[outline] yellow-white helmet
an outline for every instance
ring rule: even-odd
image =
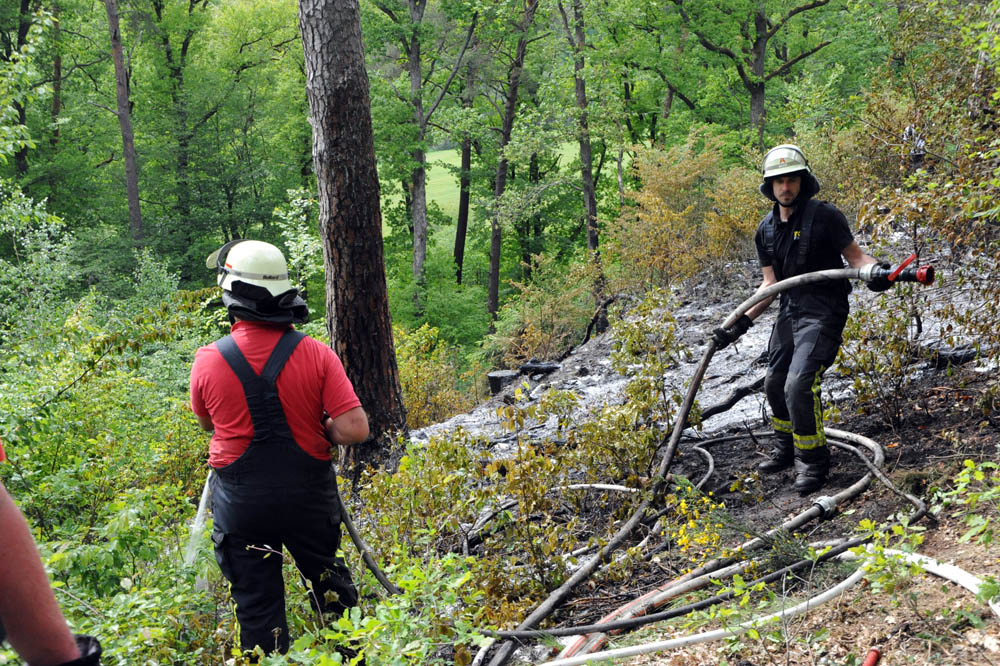
[[[800,171],[811,172],[808,162],[803,153],[798,147],[792,144],[782,144],[771,149],[764,157],[762,169],[762,174],[765,179],[788,173]]]
[[[286,260],[280,250],[272,244],[254,240],[238,240],[228,243],[207,258],[206,267],[217,267],[217,282],[224,291],[232,291],[234,282],[240,282],[261,287],[267,290],[273,298],[294,289],[289,279]]]
[[[770,179],[782,175],[800,173],[802,177],[802,188],[799,196],[805,199],[816,194],[820,189],[819,182],[812,173],[805,155],[799,147],[793,144],[781,144],[768,151],[764,158],[762,166],[763,181],[759,187],[760,192],[769,199],[775,200],[772,189]]]

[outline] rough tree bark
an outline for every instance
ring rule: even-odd
[[[471,161],[472,143],[469,138],[464,138],[461,143],[461,157],[459,185],[459,204],[456,231],[456,235],[453,254],[456,268],[456,283],[461,285],[470,206],[471,174]]]
[[[138,170],[131,119],[128,73],[125,66],[119,26],[118,4],[117,0],[104,0],[108,21],[112,54],[116,78],[117,115],[121,131],[125,164],[125,175],[131,235],[134,242],[140,243],[144,236],[139,197]]]
[[[453,254],[456,267],[456,283],[462,285],[464,259],[470,207],[471,176],[472,138],[467,134],[463,134],[460,139],[460,154],[459,199],[455,241]],[[475,64],[469,64],[466,68],[466,75],[462,83],[461,101],[463,108],[470,109],[473,105],[476,89],[475,81],[477,73]]]
[[[558,4],[568,42],[573,53],[574,67],[575,93],[578,114],[578,141],[581,166],[581,178],[586,219],[587,242],[596,274],[593,291],[596,306],[604,300],[604,279],[599,247],[596,193],[593,165],[593,158],[589,126],[588,103],[584,73],[585,68],[586,36],[582,2],[578,0],[572,0],[573,19],[571,23],[561,0]]]
[[[384,456],[394,433],[405,431],[405,415],[395,355],[384,267],[380,197],[370,111],[369,82],[365,67],[358,0],[299,0],[299,22],[305,56],[307,90],[313,133],[313,159],[320,205],[320,232],[323,239],[326,274],[327,325],[334,346],[369,417],[372,432],[382,446],[376,456]]]

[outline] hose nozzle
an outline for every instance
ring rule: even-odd
[[[926,265],[918,267],[909,267],[899,272],[895,279],[890,274],[889,279],[893,281],[916,282],[927,285],[934,283],[935,271],[933,265]]]
[[[918,266],[909,266],[918,256],[914,253],[894,269],[884,268],[878,264],[869,264],[860,269],[859,277],[863,280],[870,282],[874,279],[884,277],[891,282],[916,282],[927,285],[932,284],[935,277],[934,267],[930,265]]]

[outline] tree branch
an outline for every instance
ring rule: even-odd
[[[391,8],[388,7],[382,3],[375,3],[376,7],[389,17],[392,22],[398,24],[401,23]]]
[[[711,41],[703,32],[694,26],[690,16],[683,7],[683,0],[673,0],[674,4],[677,5],[683,21],[688,27],[695,34],[702,46],[711,51],[727,57],[731,59],[735,65],[738,73],[745,86],[749,87],[753,83],[747,74],[742,62],[742,58],[729,48],[720,46]],[[828,2],[828,0],[818,0],[816,1]]]
[[[769,31],[766,34],[768,39],[778,32],[791,18],[800,13],[823,6],[829,3],[829,0],[814,0],[813,2],[791,9],[786,15],[773,24]]]
[[[765,82],[788,71],[795,63],[813,54],[831,43],[830,41],[824,41],[812,49],[800,54],[794,58],[784,63],[778,68],[764,77]]]
[[[438,107],[455,77],[460,66],[464,58],[465,53],[471,42],[478,20],[478,12],[476,12],[469,27],[466,39],[461,51],[456,58],[453,68],[449,76],[447,81],[442,88],[437,99],[434,102],[424,117],[425,123],[429,122],[430,118]]]

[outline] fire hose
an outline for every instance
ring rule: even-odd
[[[930,285],[934,279],[933,266],[909,267],[916,258],[915,253],[893,270],[887,269],[876,263],[857,268],[830,269],[793,276],[758,291],[738,306],[725,320],[722,327],[729,328],[751,307],[784,291],[805,285],[847,279],[870,281],[884,276],[891,282],[917,282]],[[574,587],[587,578],[614,550],[618,548],[637,525],[650,506],[650,500],[646,498],[620,529],[596,555],[585,563],[571,578],[558,588],[518,625],[514,631],[532,630],[563,601],[567,598]],[[673,430],[655,476],[659,480],[653,488],[654,495],[662,491],[667,471],[672,463],[696,395],[711,359],[717,349],[715,340],[711,338],[702,359],[692,377],[688,391],[679,409]],[[513,639],[505,639],[489,662],[489,666],[501,666],[510,658],[515,646]]]

